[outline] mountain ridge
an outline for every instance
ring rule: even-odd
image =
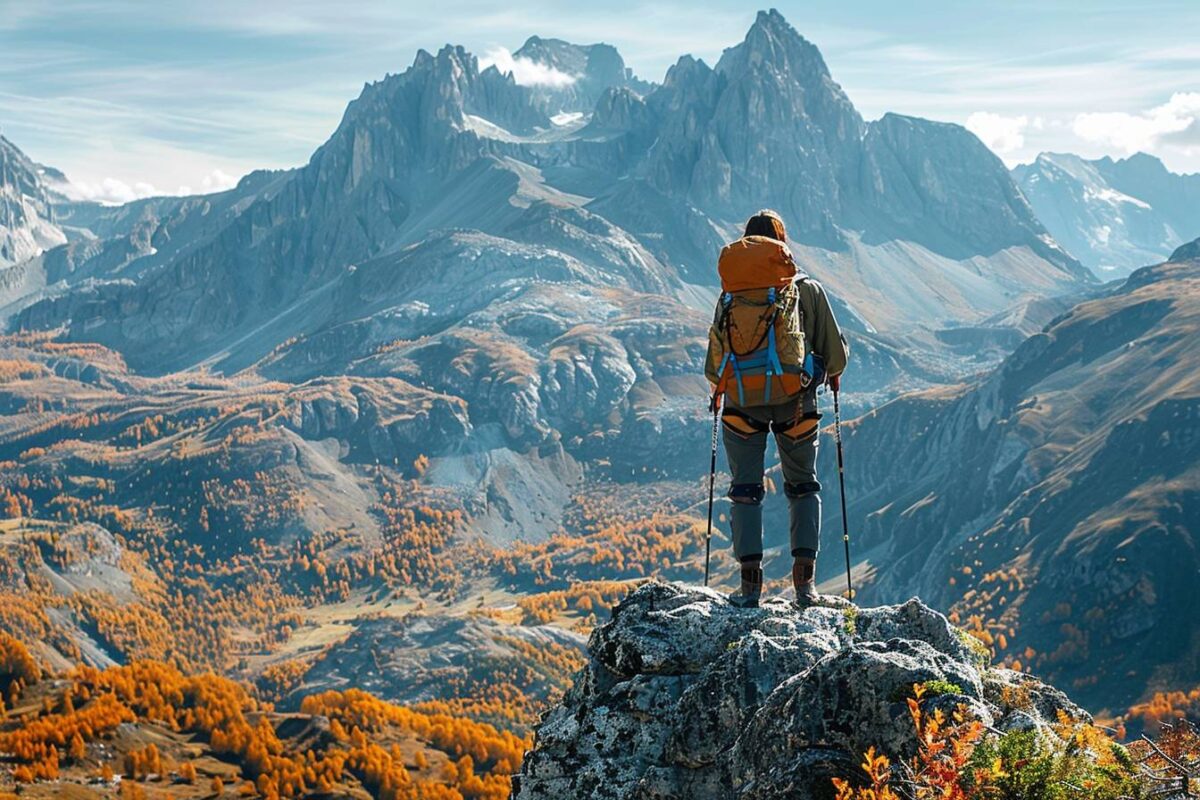
[[[1106,156],[1092,161],[1070,154],[1042,153],[1033,163],[1016,167],[1011,172],[1039,216],[1066,248],[1103,276],[1121,277],[1142,266],[1160,261],[1176,247],[1200,233],[1200,175],[1171,174],[1160,160],[1142,152],[1118,161]]]
[[[490,67],[480,71],[477,59],[459,46],[419,52],[408,70],[367,85],[305,167],[270,178],[271,190],[253,192],[252,181],[206,201],[229,209],[231,216],[203,231],[185,256],[134,259],[135,285],[71,287],[15,318],[17,329],[71,323],[71,330],[122,349],[138,368],[163,371],[212,359],[306,295],[328,291],[348,266],[415,243],[441,229],[461,226],[536,246],[561,247],[544,227],[525,225],[514,209],[540,206],[550,227],[562,225],[561,216],[592,213],[612,226],[602,231],[576,225],[570,239],[598,253],[592,241],[607,237],[647,266],[662,291],[681,299],[693,297],[690,284],[712,285],[703,252],[720,244],[751,205],[774,204],[788,216],[798,244],[833,249],[848,265],[864,261],[851,237],[874,248],[912,240],[915,259],[936,263],[931,272],[957,282],[964,280],[949,267],[957,260],[1004,258],[1006,269],[982,269],[978,298],[990,293],[988,315],[1015,301],[1026,284],[1033,293],[1066,291],[1089,282],[1088,274],[1052,245],[994,157],[963,129],[893,116],[865,124],[831,77],[819,52],[775,12],[762,12],[742,42],[726,50],[715,69],[684,57],[643,99],[623,66],[612,62],[607,85],[590,111],[595,127],[553,124],[546,94]],[[954,299],[933,320],[966,320],[976,315],[971,301]],[[119,327],[96,312],[110,295],[130,311]],[[920,270],[908,275],[919,295],[955,297],[925,288]],[[863,314],[877,330],[890,327],[876,308]],[[475,203],[452,199],[466,181]],[[163,204],[160,226],[183,213]],[[892,327],[932,322],[923,312]],[[954,165],[931,156],[937,151],[955,152]],[[598,268],[615,256],[610,254],[585,260]],[[247,355],[229,366],[244,369],[254,360]],[[840,198],[840,186],[854,187],[853,197]],[[279,341],[305,333],[293,327]],[[765,147],[767,160],[749,155]]]
[[[1188,354],[1195,328],[1200,276],[1200,252],[1186,247],[1177,260],[1141,269],[1056,317],[992,371],[962,385],[903,396],[844,426],[847,453],[892,452],[896,458],[882,462],[859,456],[848,468],[846,480],[861,489],[850,496],[851,514],[864,522],[858,539],[863,548],[883,547],[872,558],[864,599],[909,590],[1005,637],[1008,659],[1032,665],[1056,682],[1073,681],[1076,693],[1092,705],[1129,703],[1162,682],[1187,682],[1188,665],[1194,662],[1194,601],[1189,588],[1200,572],[1194,535],[1197,491],[1195,423],[1200,386],[1196,360]],[[1082,619],[1064,612],[1068,608],[1089,610]]]

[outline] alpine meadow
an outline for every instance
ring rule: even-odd
[[[0,393],[0,798],[301,798],[351,800],[1183,800],[1200,794],[1200,170],[1200,62],[1187,2],[1123,11],[1155,18],[1163,64],[1190,71],[1150,106],[1124,104],[1142,74],[1104,39],[1110,4],[1053,3],[1019,12],[1042,44],[1063,13],[1091,19],[1063,46],[992,61],[903,45],[895,7],[751,10],[715,0],[684,7],[563,3],[561,17],[536,0],[493,11],[467,0],[405,12],[394,33],[430,47],[370,49],[371,31],[405,4],[217,3],[204,18],[188,4],[0,4]],[[399,69],[336,101],[341,121],[309,144],[293,121],[325,100],[341,53],[395,56]],[[302,140],[308,160],[159,192],[194,154],[247,161]],[[1061,56],[1045,74],[1083,77],[1111,95],[1109,110],[1054,117],[1037,105],[1070,101],[1065,82],[1003,83]],[[333,41],[355,20],[367,26],[288,78],[284,42]],[[930,2],[913,15],[944,5],[947,41],[998,8]],[[929,97],[963,103],[965,125],[907,114]],[[268,133],[239,131],[205,110],[209,90]],[[820,51],[823,34],[870,106],[856,106]],[[549,34],[588,30],[615,43],[576,44]],[[479,49],[444,45],[447,16]],[[516,51],[487,48],[517,26],[526,40]],[[887,76],[884,47],[911,90]]]

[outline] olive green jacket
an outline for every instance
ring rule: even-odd
[[[798,284],[805,339],[811,352],[823,359],[827,377],[839,376],[846,367],[849,355],[847,346],[841,332],[824,289],[816,280],[807,277],[799,280]]]

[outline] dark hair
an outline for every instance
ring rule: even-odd
[[[748,219],[743,236],[761,236],[774,239],[782,242],[786,242],[786,233],[783,221],[778,213],[770,209],[762,209]]]

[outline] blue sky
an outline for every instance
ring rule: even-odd
[[[687,52],[714,63],[723,48],[738,43],[754,19],[755,6],[729,1],[670,2],[547,0],[334,3],[309,0],[176,2],[0,0],[0,131],[37,160],[62,168],[89,195],[113,200],[153,192],[203,191],[222,188],[252,168],[300,165],[329,134],[364,83],[407,68],[418,48],[434,49],[449,41],[481,55],[501,58],[532,34],[615,44],[640,77],[658,81],[676,57]],[[1200,172],[1200,2],[1003,2],[810,0],[774,3],[790,22],[821,49],[832,72],[867,119],[892,111],[967,124],[1009,163],[1029,160],[1042,150],[1121,156],[1140,149],[1157,154],[1175,171]]]

